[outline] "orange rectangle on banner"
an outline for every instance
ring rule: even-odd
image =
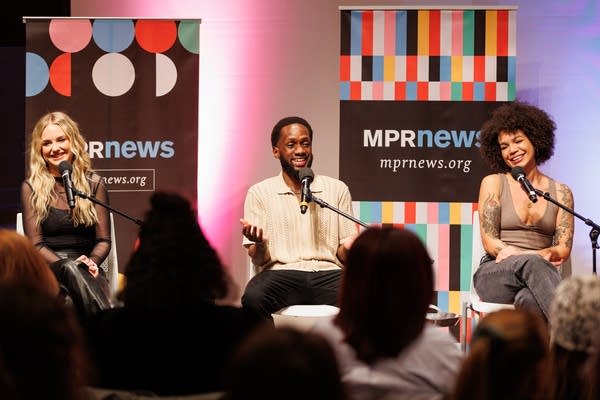
[[[351,61],[351,57],[349,56],[340,56],[340,81],[350,81]]]
[[[364,11],[362,14],[362,56],[368,56],[373,55],[373,11]]]

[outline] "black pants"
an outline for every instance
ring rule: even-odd
[[[341,273],[340,269],[314,272],[309,272],[293,270],[265,270],[253,277],[248,283],[242,298],[243,307],[267,319],[271,318],[271,314],[286,306],[298,304],[320,304],[337,305],[338,292]]]
[[[108,283],[103,271],[100,268],[98,277],[93,277],[88,271],[87,265],[69,258],[64,258],[49,265],[57,278],[67,302],[71,303],[74,307],[80,322],[85,323],[90,316],[101,310],[111,308],[111,304]]]

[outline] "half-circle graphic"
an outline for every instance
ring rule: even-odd
[[[26,52],[26,56],[25,87],[26,97],[32,97],[38,94],[44,90],[48,83],[49,77],[49,71],[48,66],[45,60],[37,54],[30,52]]]
[[[177,81],[177,70],[176,66],[172,60],[168,57],[162,54],[156,54],[156,97],[162,96],[168,93],[172,90],[175,85]]]
[[[179,41],[185,49],[194,54],[199,54],[199,28],[200,24],[199,21],[180,21],[178,28],[178,35]]]
[[[52,63],[49,71],[50,83],[56,92],[64,96],[71,97],[71,53],[65,53],[58,56]]]

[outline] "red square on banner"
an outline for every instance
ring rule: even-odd
[[[373,55],[373,11],[364,11],[362,14],[362,56],[368,56]]]
[[[358,81],[359,82],[355,81],[350,83],[350,99],[353,100],[361,100],[362,90],[362,82]]]
[[[441,19],[441,15],[440,10],[431,10],[429,13],[429,56],[440,56],[440,39]]]
[[[509,17],[508,10],[498,10],[497,17],[497,56],[508,56],[508,44],[509,40],[508,35],[508,23]]]
[[[477,82],[484,82],[485,80],[485,56],[474,56],[474,81]]]
[[[489,82],[485,83],[485,100],[488,101],[496,101],[496,82]]]
[[[406,82],[395,82],[395,100],[405,100],[406,98]]]
[[[417,99],[420,101],[425,101],[429,99],[429,82],[417,82]]]
[[[412,56],[408,55],[410,56],[406,56],[406,81],[409,82],[416,82],[417,80],[417,70],[418,60],[417,56]]]
[[[405,224],[415,224],[416,222],[416,202],[406,202],[404,203],[405,219]]]
[[[343,55],[341,56],[340,57],[340,81],[350,81],[350,63],[351,57],[347,55]]]
[[[472,101],[474,98],[474,86],[472,82],[463,82],[462,95],[462,100],[465,101]]]

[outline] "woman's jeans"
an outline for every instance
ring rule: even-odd
[[[507,304],[513,304],[518,308],[526,308],[540,313],[548,321],[550,306],[555,290],[561,280],[559,269],[540,256],[535,254],[512,255],[498,264],[492,256],[487,255],[482,258],[480,265],[473,277],[473,284],[482,301]]]

